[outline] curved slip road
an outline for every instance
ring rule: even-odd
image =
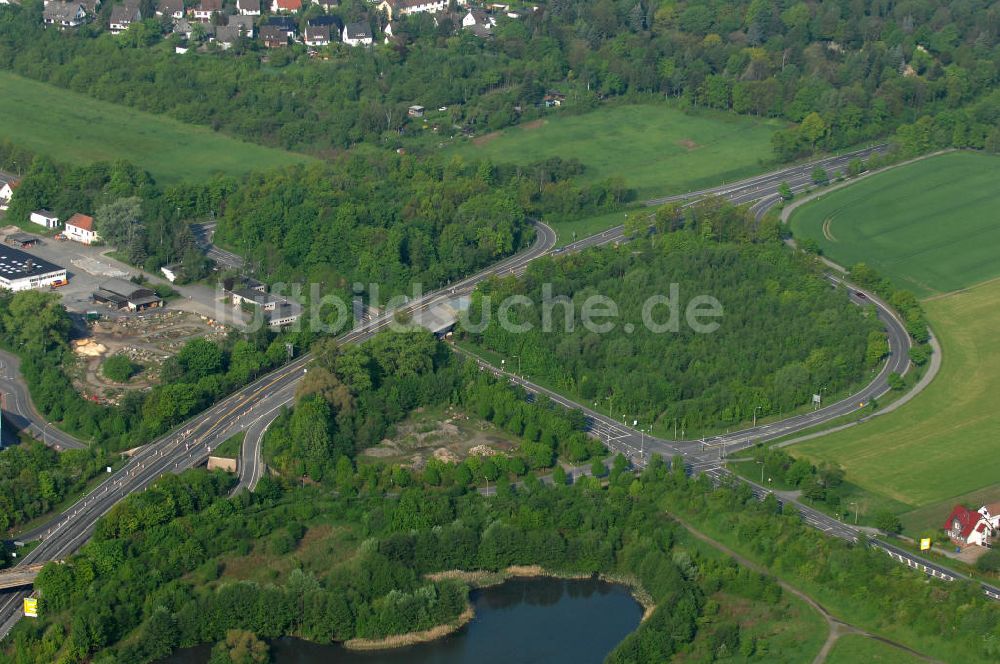
[[[3,415],[8,423],[18,429],[30,433],[33,437],[58,450],[87,448],[87,444],[49,423],[36,409],[32,401],[26,384],[20,371],[20,359],[14,354],[0,350],[0,390],[3,394]]]
[[[167,472],[178,472],[203,462],[213,448],[238,430],[251,430],[244,444],[245,473],[241,473],[240,486],[255,486],[263,471],[259,449],[267,425],[293,397],[295,386],[311,361],[308,353],[236,392],[176,430],[145,446],[118,472],[63,513],[51,525],[41,542],[20,564],[61,559],[76,551],[89,537],[98,519],[128,494],[147,488],[156,478]],[[757,427],[703,441],[667,441],[648,437],[611,419],[550,393],[553,400],[573,408],[581,408],[591,419],[593,433],[606,441],[610,448],[621,451],[643,463],[651,450],[666,455],[682,454],[691,468],[723,474],[712,454],[723,455],[759,441],[768,440],[832,419],[854,410],[857,396],[782,422]],[[491,276],[522,275],[531,261],[552,251],[557,236],[547,225],[536,223],[536,240],[532,247],[456,284],[417,299],[391,314],[385,314],[363,323],[340,337],[342,343],[360,343],[393,324],[395,314],[422,312],[459,294],[471,292],[478,283]],[[690,195],[721,194],[738,203],[774,197],[781,182],[798,182],[819,163],[829,169],[884,148],[880,146],[823,160]],[[894,340],[890,328],[890,343],[893,353],[882,373],[859,394],[862,401],[884,393],[890,365],[905,370],[907,360],[900,339]],[[4,637],[20,617],[20,601],[26,592],[0,596],[0,638]],[[566,249],[579,249],[611,242],[623,238],[622,227],[576,243]],[[887,308],[885,321],[890,327],[895,318]],[[856,541],[856,532],[844,533]],[[534,386],[539,393],[547,390]]]

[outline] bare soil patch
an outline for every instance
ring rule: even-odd
[[[686,138],[679,141],[678,142],[679,145],[689,151],[695,150],[701,146],[690,138]]]
[[[455,408],[449,407],[444,409],[418,409],[396,427],[395,433],[377,445],[362,451],[361,458],[379,459],[391,463],[397,463],[418,470],[424,467],[429,459],[434,458],[444,462],[457,463],[470,456],[490,456],[507,453],[514,449],[517,443],[510,435],[486,421],[474,418]]]
[[[212,340],[221,338],[226,332],[226,327],[206,317],[180,310],[165,310],[145,315],[101,319],[90,324],[90,337],[76,341],[73,349],[79,361],[72,372],[75,387],[86,398],[105,403],[118,403],[126,392],[149,389],[158,382],[160,371],[164,361],[176,354],[185,343],[194,338],[203,337]],[[108,357],[119,353],[127,356],[143,369],[127,383],[118,383],[105,378],[100,367]]]

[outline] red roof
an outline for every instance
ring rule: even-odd
[[[961,505],[956,505],[950,514],[944,525],[944,529],[950,533],[954,534],[953,531],[958,530],[958,535],[963,539],[967,539],[982,518],[982,515],[976,511],[968,509]]]
[[[297,11],[301,10],[302,6],[302,0],[276,0],[276,3],[279,10],[292,11]]]
[[[91,216],[75,213],[66,221],[66,226],[72,226],[91,232],[94,230],[94,221]]]

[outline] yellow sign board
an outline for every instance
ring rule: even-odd
[[[929,550],[931,547],[931,538],[922,538],[920,541],[920,551]]]
[[[23,612],[26,617],[38,617],[38,599],[29,597],[23,599]]]

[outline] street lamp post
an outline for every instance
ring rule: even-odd
[[[761,407],[760,405],[756,405],[754,410],[753,417],[753,428],[756,428],[757,414],[757,413]]]
[[[764,476],[764,462],[762,461],[758,461],[756,462],[759,466],[760,464],[761,474],[761,479],[760,481],[763,486]]]

